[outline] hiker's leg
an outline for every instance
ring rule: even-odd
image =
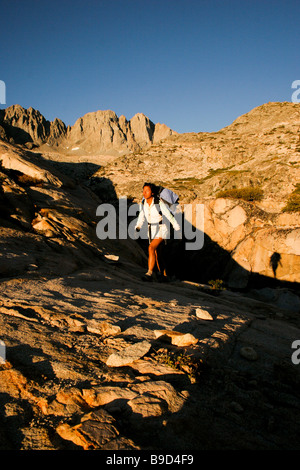
[[[164,276],[167,276],[166,268],[166,264],[164,256],[164,244],[162,243],[157,247],[156,254],[156,261],[158,268],[159,272]]]
[[[149,254],[148,259],[148,272],[152,272],[153,271],[155,266],[157,253],[156,252],[158,247],[163,240],[162,238],[154,238],[156,239],[152,240],[149,246],[148,251]]]
[[[159,273],[161,273],[161,269],[160,260],[161,262],[159,255],[158,257],[158,252],[159,246],[155,253],[156,264],[158,269]]]

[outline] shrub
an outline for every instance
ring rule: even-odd
[[[296,183],[296,188],[290,196],[285,207],[281,210],[284,212],[299,212],[300,210],[300,183],[298,183],[297,185]]]
[[[42,186],[44,182],[44,181],[34,177],[29,176],[25,174],[20,174],[22,175],[17,175],[17,180],[20,185],[29,186]]]
[[[226,197],[236,199],[241,199],[247,201],[254,201],[261,200],[263,197],[263,191],[262,189],[258,187],[254,187],[250,186],[251,187],[238,188],[234,188],[221,191],[217,193],[217,197]]]
[[[155,351],[152,355],[153,359],[162,364],[165,364],[177,370],[187,373],[187,374],[192,382],[196,382],[199,378],[200,374],[204,367],[202,360],[189,355],[185,352],[179,351],[169,351],[166,349],[162,349],[158,351]]]
[[[223,280],[218,279],[216,280],[211,280],[207,283],[209,284],[211,289],[216,290],[225,290],[225,287],[223,287]]]

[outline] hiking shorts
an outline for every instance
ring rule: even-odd
[[[168,237],[168,229],[166,225],[165,224],[161,224],[158,223],[154,224],[148,224],[148,232],[149,242],[150,242],[154,239],[160,238],[165,239],[169,238]]]

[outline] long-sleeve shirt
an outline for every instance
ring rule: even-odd
[[[165,239],[168,232],[167,225],[163,223],[163,216],[171,223],[175,230],[179,230],[181,228],[175,218],[166,205],[161,199],[158,204],[154,204],[154,197],[150,205],[149,205],[146,200],[141,204],[141,208],[136,225],[136,228],[141,228],[145,220],[147,221],[148,225],[156,227],[156,233],[154,237],[151,229],[152,238],[160,236]],[[158,231],[159,227],[161,229]]]

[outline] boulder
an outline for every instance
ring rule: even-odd
[[[130,400],[136,397],[137,393],[129,389],[115,386],[103,386],[96,388],[95,386],[91,389],[82,389],[82,396],[86,404],[91,407],[97,407],[107,405],[113,402],[120,404],[125,403]]]
[[[90,333],[97,334],[103,336],[114,336],[120,333],[122,329],[118,326],[107,322],[100,322],[96,320],[92,319],[94,320],[90,320],[87,324],[87,329]]]
[[[41,159],[38,155],[24,151],[19,148],[15,147],[4,142],[0,142],[0,159],[2,167],[7,170],[12,170],[26,176],[28,181],[26,183],[29,187],[31,182],[32,185],[41,184],[50,184],[54,186],[60,187],[64,185],[72,186],[72,181],[67,176],[63,175],[49,166],[45,161]]]
[[[56,430],[59,435],[64,439],[72,442],[85,450],[101,449],[105,450],[112,449],[116,450],[137,449],[129,439],[125,439],[121,437],[116,427],[116,422],[112,416],[106,411],[100,408],[99,410],[88,413],[82,416],[78,424],[72,425],[65,423],[59,424]]]
[[[205,228],[206,239],[212,244],[217,244],[219,253],[218,258],[214,257],[205,268],[219,264],[220,270],[218,275],[220,279],[226,279],[228,287],[237,288],[243,288],[247,286],[252,275],[257,274],[282,281],[300,282],[300,237],[299,218],[297,214],[292,217],[285,214],[277,214],[266,212],[252,203],[235,199],[220,198],[207,200],[198,200],[197,202],[204,204],[204,221],[199,229]],[[196,254],[200,264],[203,250]],[[208,241],[204,247],[208,247]]]
[[[195,314],[196,312],[196,317],[202,320],[206,320],[211,321],[213,320],[212,314],[211,316],[210,313],[205,310],[201,309],[202,308],[197,308]]]
[[[121,367],[130,364],[139,359],[149,352],[152,344],[147,341],[143,341],[136,343],[127,347],[123,350],[112,354],[107,358],[106,365],[112,367]]]
[[[159,338],[167,341],[174,345],[181,347],[191,346],[192,345],[197,343],[198,341],[194,336],[188,333],[181,333],[176,331],[170,330],[156,330],[155,329],[154,334],[157,339]]]
[[[245,346],[240,349],[240,355],[244,358],[250,361],[255,361],[258,359],[258,355],[254,348],[247,346]]]
[[[143,418],[155,417],[163,415],[168,409],[167,404],[165,401],[157,397],[151,396],[143,395],[135,398],[129,401],[128,404],[134,414],[140,415]]]

